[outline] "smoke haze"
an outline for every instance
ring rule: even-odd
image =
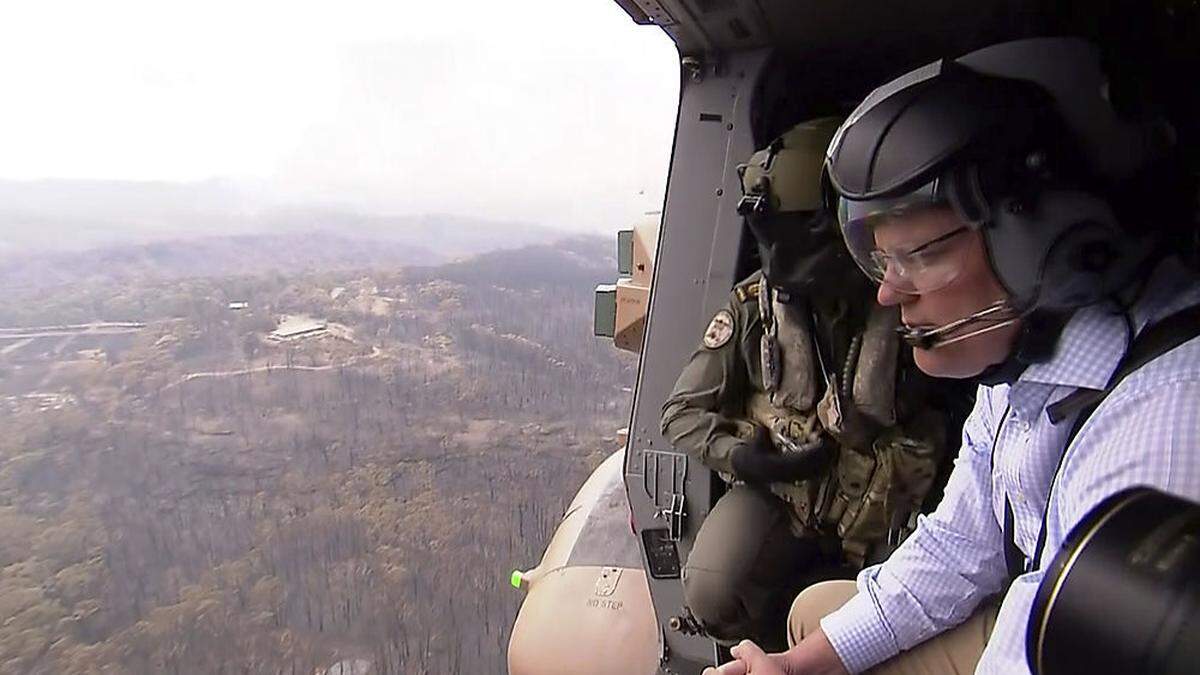
[[[47,1],[7,6],[0,14],[0,81],[7,83],[5,121],[0,136],[0,252],[30,245],[69,245],[57,231],[66,228],[105,239],[181,233],[239,233],[273,221],[262,214],[301,207],[386,216],[440,214],[607,234],[661,204],[678,92],[677,58],[669,39],[656,28],[635,26],[616,4],[602,0],[432,3],[396,2],[211,2],[186,4],[123,0],[109,3]]]

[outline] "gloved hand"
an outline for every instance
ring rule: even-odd
[[[733,473],[739,479],[751,484],[765,484],[775,482],[796,482],[815,476],[827,465],[832,453],[828,443],[824,438],[795,450],[780,452],[771,441],[770,433],[766,428],[759,426],[753,439],[735,448],[730,457]]]

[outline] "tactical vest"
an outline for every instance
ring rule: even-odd
[[[813,330],[820,318],[806,303],[782,303],[779,292],[768,287],[763,279],[757,293],[763,332],[760,351],[762,383],[747,403],[747,417],[768,429],[777,448],[784,453],[819,439],[823,431],[838,442],[832,469],[819,478],[793,484],[773,483],[770,490],[792,505],[792,527],[797,535],[827,534],[839,537],[848,560],[858,565],[895,545],[909,532],[935,478],[946,448],[945,417],[939,411],[924,409],[897,421],[896,400],[908,392],[897,391],[897,369],[899,360],[898,311],[872,304],[863,329],[846,331],[827,322]],[[840,342],[848,343],[840,355],[830,348]],[[826,335],[829,344],[819,344],[814,335]]]

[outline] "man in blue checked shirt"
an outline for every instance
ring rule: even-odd
[[[920,368],[933,376],[977,379],[981,385],[943,501],[885,563],[865,569],[855,582],[827,582],[803,591],[788,617],[792,649],[770,656],[748,641],[734,647],[734,661],[707,672],[734,675],[845,673],[1026,673],[1025,637],[1033,598],[1047,566],[1072,526],[1105,498],[1130,486],[1147,485],[1192,500],[1200,500],[1200,340],[1186,339],[1121,379],[1094,411],[1083,405],[1089,391],[1107,390],[1137,334],[1200,302],[1200,281],[1175,254],[1194,226],[1195,189],[1182,167],[1172,131],[1161,118],[1118,114],[1097,49],[1080,39],[1054,38],[1005,43],[918,69],[874,91],[845,122],[829,147],[827,169],[846,243],[863,271],[879,284],[878,302],[900,307],[906,339]]]

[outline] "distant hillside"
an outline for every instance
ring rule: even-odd
[[[396,267],[446,258],[432,250],[405,243],[371,240],[315,232],[299,234],[276,234],[216,237],[135,245],[111,246],[79,252],[53,253],[31,256],[12,256],[0,265],[0,285],[10,290],[43,288],[86,281],[113,281],[237,275],[241,274],[296,273],[319,270],[360,269]]]
[[[471,285],[486,284],[500,285],[517,288],[548,285],[585,286],[616,275],[615,245],[613,240],[591,236],[580,236],[561,240],[550,244],[532,245],[519,248],[494,251],[436,267],[412,270],[413,274],[449,280]]]
[[[247,231],[245,225],[265,205],[261,199],[221,181],[185,183],[134,181],[62,180],[17,181],[0,180],[0,255],[31,250],[53,251],[76,250],[119,244],[138,244],[156,240],[208,234],[224,235]]]
[[[561,231],[520,222],[492,221],[442,214],[398,216],[363,212],[344,206],[285,203],[256,188],[218,179],[193,183],[75,180],[0,181],[0,259],[32,253],[65,252],[201,238],[266,234],[304,234],[316,231],[339,236],[375,239],[433,252],[446,259],[497,249],[551,241],[564,236]]]
[[[414,218],[388,234],[385,219],[366,219],[336,231],[315,227],[321,220],[316,218],[310,231],[217,236],[102,246],[81,251],[0,254],[0,285],[10,291],[35,290],[83,282],[100,282],[279,273],[299,273],[355,269],[392,269],[413,265],[432,266],[458,259],[443,271],[461,281],[516,282],[523,286],[552,281],[577,282],[579,269],[615,270],[611,241],[597,237],[579,237],[555,241],[562,234],[552,230],[518,227],[504,237],[492,230],[500,226],[463,219]],[[291,215],[290,223],[301,224],[308,222]]]
[[[494,221],[453,215],[437,214],[398,216],[363,214],[347,211],[291,208],[278,209],[263,215],[258,225],[263,232],[319,231],[409,245],[430,250],[448,259],[496,250],[557,241],[568,235],[564,231],[520,222]]]
[[[384,283],[425,283],[438,280],[479,288],[505,288],[520,291],[548,289],[580,299],[586,306],[592,287],[614,277],[616,265],[613,241],[603,237],[579,236],[554,242],[488,252],[447,262],[447,256],[415,245],[322,233],[220,237],[103,248],[81,252],[18,256],[0,262],[0,286],[6,290],[5,302],[0,303],[0,327],[117,320],[153,320],[186,315],[191,310],[175,290],[181,280],[189,280],[189,287],[204,287],[219,282],[223,297],[261,304],[260,288],[270,279],[316,274],[367,273]],[[137,302],[131,302],[130,288],[145,289]]]
[[[361,213],[339,207],[286,205],[253,188],[218,180],[190,183],[73,180],[0,181],[0,285],[10,292],[35,291],[72,284],[277,273],[291,274],[351,269],[392,269],[417,264],[429,266],[496,250],[549,244],[564,236],[561,231],[523,223],[490,221],[447,215],[393,216]],[[517,265],[534,275],[559,273],[537,263],[537,256],[555,256],[547,250],[529,252],[530,260]],[[499,265],[496,271],[512,263],[500,259],[475,263]],[[477,274],[464,267],[461,274]]]

